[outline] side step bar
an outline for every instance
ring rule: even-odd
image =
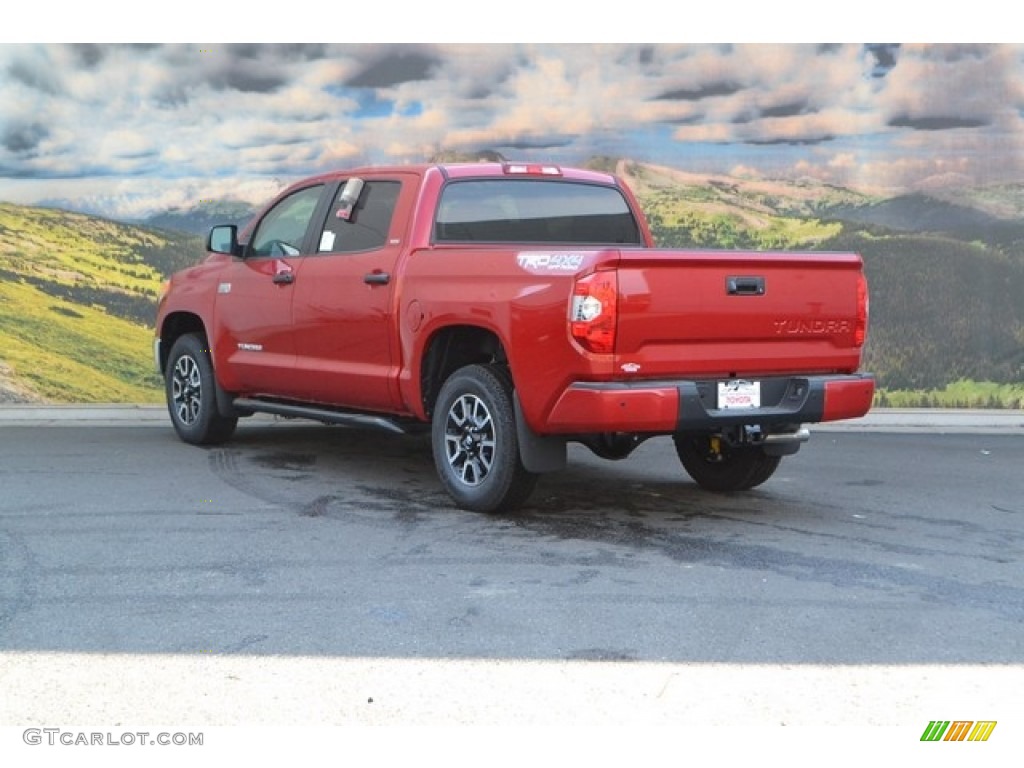
[[[395,420],[384,416],[360,413],[347,412],[312,406],[275,402],[249,398],[235,398],[232,403],[235,409],[268,413],[288,417],[311,419],[325,423],[377,428],[396,434],[406,434],[408,430]]]

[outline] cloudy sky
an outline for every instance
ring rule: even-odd
[[[1024,181],[1024,48],[1012,45],[889,45],[377,44],[321,44],[0,45],[0,199],[18,202],[65,201],[110,215],[130,217],[228,195],[261,202],[287,181],[323,170],[360,164],[420,162],[441,150],[496,150],[511,158],[576,163],[596,154],[622,156],[696,171],[783,178],[810,177],[863,189],[899,190]]]

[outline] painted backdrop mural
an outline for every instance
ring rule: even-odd
[[[255,207],[296,177],[336,167],[490,157],[540,160],[616,170],[639,192],[661,245],[678,246],[857,250],[864,255],[873,294],[868,366],[879,374],[887,403],[1021,406],[1024,386],[1024,49],[1006,45],[699,45],[191,45],[0,46],[0,318],[0,400],[154,400],[160,393],[147,361],[154,299],[164,274],[200,258],[199,233],[213,222],[245,219]]]

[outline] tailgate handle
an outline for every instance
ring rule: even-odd
[[[764,295],[765,291],[765,282],[764,277],[752,276],[730,276],[726,278],[726,287],[728,295]]]

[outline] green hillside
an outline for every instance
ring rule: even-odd
[[[837,222],[824,223],[817,218],[778,214],[748,201],[735,202],[723,200],[716,188],[695,189],[681,188],[652,191],[641,198],[654,237],[660,246],[676,248],[714,248],[765,249],[812,248],[842,232],[842,225]]]
[[[792,182],[744,179],[688,173],[675,169],[604,158],[592,161],[592,167],[620,174],[640,199],[657,243],[664,248],[808,249],[817,246],[842,232],[842,223],[824,220],[823,215],[837,206],[865,206],[871,199],[858,193],[813,181]]]
[[[197,238],[140,228],[71,212],[0,203],[0,402],[158,402],[162,397],[159,380],[151,366],[152,325],[156,298],[162,281],[168,273],[195,261],[201,247]]]
[[[942,389],[960,380],[988,381],[1007,385],[1024,382],[1024,264],[1024,260],[1011,257],[986,244],[932,235],[880,234],[851,229],[824,245],[834,250],[852,250],[862,254],[871,292],[871,323],[864,367],[879,372],[882,385],[890,389]]]

